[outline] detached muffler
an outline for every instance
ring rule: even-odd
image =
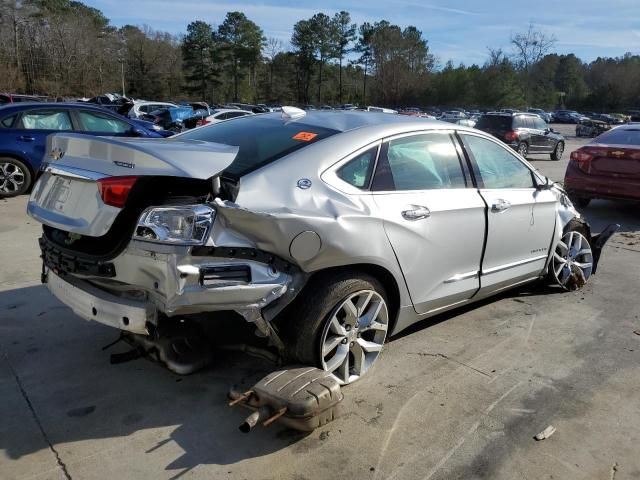
[[[242,432],[248,433],[260,422],[265,428],[277,421],[290,428],[308,432],[328,423],[338,416],[338,405],[344,398],[338,382],[331,374],[316,368],[308,367],[301,367],[272,372],[247,391],[241,392],[234,387],[230,390],[228,395],[230,399],[229,406],[239,405],[254,410],[239,427]]]

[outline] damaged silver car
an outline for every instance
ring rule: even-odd
[[[287,106],[283,112],[243,118],[203,127],[168,139],[102,138],[60,133],[49,137],[47,163],[29,199],[28,213],[44,225],[42,237],[43,279],[50,291],[78,315],[123,330],[146,341],[161,341],[162,325],[176,323],[193,314],[203,314],[207,322],[215,323],[220,312],[237,311],[286,360],[321,367],[346,385],[368,372],[382,351],[386,338],[425,318],[534,280],[545,279],[567,290],[580,288],[595,272],[602,247],[617,226],[595,236],[559,186],[549,181],[507,146],[481,131],[443,122],[366,112],[306,112]]]

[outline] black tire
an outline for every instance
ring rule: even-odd
[[[551,159],[555,161],[560,161],[564,152],[564,143],[562,142],[558,142],[551,155]]]
[[[284,342],[289,360],[322,368],[321,349],[322,336],[326,325],[342,302],[353,293],[362,290],[374,290],[382,296],[388,307],[389,303],[385,289],[377,279],[367,274],[347,272],[321,272],[312,278],[298,297],[287,308],[277,323],[280,335]],[[393,312],[389,312],[389,317],[393,319]]]
[[[526,142],[522,142],[518,144],[517,151],[522,157],[526,159],[527,158],[528,150],[528,145]]]
[[[5,198],[18,196],[27,192],[31,185],[32,179],[31,173],[26,164],[19,160],[7,157],[0,157],[0,196]]]

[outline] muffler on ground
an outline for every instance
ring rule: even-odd
[[[228,395],[230,399],[229,406],[241,405],[253,411],[239,427],[242,432],[248,433],[260,422],[265,428],[277,421],[288,428],[309,432],[328,423],[338,416],[339,404],[344,398],[338,382],[331,374],[316,368],[308,367],[298,367],[272,372],[246,391],[231,388]]]

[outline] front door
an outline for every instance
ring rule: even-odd
[[[481,268],[481,294],[489,294],[496,291],[539,276],[545,267],[555,226],[555,211],[557,199],[550,190],[536,190],[532,170],[506,147],[492,140],[465,132],[462,137],[475,169],[479,190],[487,205],[488,228],[486,246]]]
[[[485,229],[484,202],[463,171],[462,162],[449,132],[433,132],[407,135],[389,139],[383,144],[372,188],[374,200],[384,219],[385,230],[403,272],[415,310],[421,314],[437,310],[469,299],[479,288],[479,272]]]

